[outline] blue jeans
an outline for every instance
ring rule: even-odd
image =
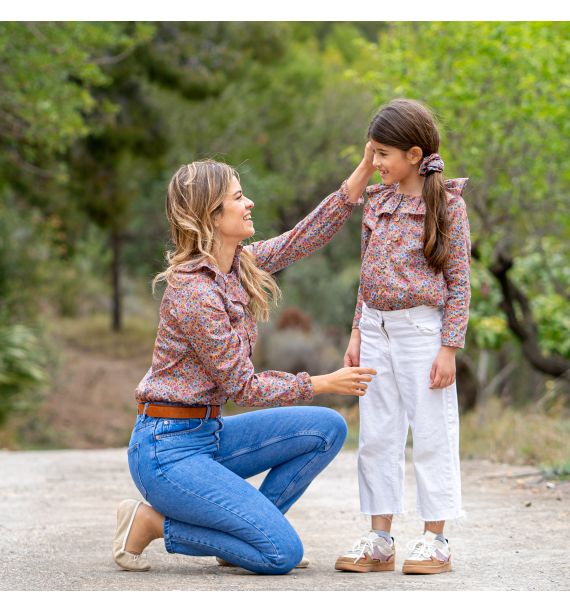
[[[340,450],[346,438],[347,426],[342,416],[330,408],[306,406],[267,409],[217,419],[165,419],[138,415],[128,450],[129,467],[133,479],[142,496],[164,517],[164,541],[168,552],[196,556],[217,556],[258,574],[284,574],[294,568],[303,556],[302,543],[284,514],[303,493],[312,481],[332,460]],[[244,479],[269,470],[258,491]]]

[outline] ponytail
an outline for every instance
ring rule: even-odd
[[[447,197],[441,172],[426,173],[422,194],[426,207],[426,212],[424,230],[424,254],[430,267],[436,272],[442,272],[448,262],[449,254],[449,239],[447,209]]]

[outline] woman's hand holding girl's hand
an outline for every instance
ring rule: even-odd
[[[456,372],[455,356],[456,348],[452,347],[442,346],[437,356],[432,365],[430,376],[430,389],[438,389],[447,387],[455,382]]]
[[[346,351],[344,357],[344,363],[343,361],[345,367],[356,367],[360,366],[360,353],[361,337],[359,328],[354,328],[351,333],[350,340]]]
[[[377,373],[374,369],[355,367],[345,367],[329,374],[318,376],[312,376],[311,379],[315,395],[326,393],[332,393],[342,395],[353,395],[362,396],[366,393],[368,384]]]

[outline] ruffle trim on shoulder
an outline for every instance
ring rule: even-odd
[[[464,190],[468,182],[469,178],[456,178],[454,179],[450,179],[444,180],[444,184],[446,191],[447,191],[455,195],[462,196]]]
[[[366,195],[369,197],[383,192],[387,192],[388,190],[392,190],[394,189],[393,185],[386,185],[382,183],[377,183],[379,184],[370,185],[366,187]]]

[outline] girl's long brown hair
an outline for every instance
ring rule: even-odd
[[[406,151],[415,146],[421,147],[424,157],[438,152],[440,142],[439,133],[436,122],[431,112],[417,101],[405,99],[396,99],[381,108],[373,118],[368,128],[368,138],[380,143]],[[441,272],[447,263],[449,255],[449,239],[447,213],[447,198],[442,173],[434,171],[425,177],[422,194],[426,207],[424,230],[424,254],[430,267],[437,272]]]
[[[173,176],[169,185],[166,200],[166,214],[169,222],[174,250],[166,253],[168,268],[153,279],[153,292],[157,282],[164,280],[170,285],[175,286],[174,277],[178,266],[190,261],[204,259],[217,265],[213,252],[217,240],[213,221],[216,215],[221,214],[223,209],[223,200],[229,189],[233,177],[239,178],[236,171],[226,164],[208,159],[182,166]],[[240,280],[249,296],[248,310],[256,319],[265,321],[269,319],[270,300],[277,301],[280,296],[280,291],[272,275],[257,267],[254,256],[242,249],[240,257]]]

